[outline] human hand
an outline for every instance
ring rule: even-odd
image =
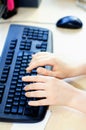
[[[63,62],[59,59],[53,54],[48,52],[38,52],[40,53],[35,53],[37,54],[33,55],[31,62],[30,61],[29,67],[26,68],[27,72],[30,72],[32,69],[37,68],[37,73],[42,75],[55,77],[58,78],[67,78],[77,75],[73,73],[75,72],[75,71],[73,67],[68,65],[69,64],[67,64]],[[45,68],[39,66],[52,66],[52,70],[49,70]]]
[[[38,75],[36,76],[26,76],[22,78],[22,80],[29,83],[30,82],[34,82],[30,84],[29,84],[24,87],[25,92],[26,90],[25,96],[29,98],[29,97],[42,98],[42,99],[35,101],[29,101],[28,104],[32,106],[50,105],[68,105],[69,103],[70,101],[71,103],[72,98],[74,98],[75,91],[73,86],[72,88],[72,85],[71,85],[67,83],[62,80],[52,77],[48,76],[42,76]],[[33,91],[34,90],[36,91]]]

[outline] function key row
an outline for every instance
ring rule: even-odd
[[[5,66],[2,72],[0,79],[0,103],[1,103],[3,96],[5,88],[5,84],[7,80],[10,68],[11,67]]]
[[[9,66],[5,66],[3,69],[2,74],[0,79],[0,83],[6,83],[8,76],[10,68]]]
[[[0,102],[1,104],[2,100],[5,88],[5,84],[7,80],[10,68],[11,67],[5,66],[2,72],[2,74],[0,80]]]
[[[10,65],[12,62],[13,57],[16,46],[17,42],[17,38],[16,40],[11,40],[8,53],[7,54],[6,60],[5,63],[6,65]]]
[[[12,62],[13,57],[15,48],[16,48],[17,40],[16,38],[15,40],[11,40],[9,47],[9,48],[5,62],[5,65],[2,71],[2,73],[0,79],[0,102],[1,104],[2,100],[5,88],[5,84],[8,78],[9,73],[10,69],[10,66],[9,66]]]
[[[5,87],[4,85],[0,84],[0,104],[2,100]]]

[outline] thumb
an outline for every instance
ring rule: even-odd
[[[37,73],[43,75],[47,76],[51,76],[56,77],[56,73],[51,70],[49,70],[45,68],[40,67],[38,68],[37,69]]]

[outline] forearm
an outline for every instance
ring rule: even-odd
[[[82,90],[80,90],[76,88],[75,88],[74,92],[75,90],[74,94],[70,93],[70,94],[72,98],[71,97],[70,102],[68,102],[67,106],[68,104],[68,106],[78,110],[84,113],[86,113],[86,92]]]
[[[86,75],[86,64],[82,64],[84,65],[75,66],[77,67],[72,67],[70,70],[69,77],[79,76],[82,75]]]

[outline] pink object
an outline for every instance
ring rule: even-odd
[[[11,11],[15,8],[14,1],[15,0],[7,0],[7,8],[10,12]]]

